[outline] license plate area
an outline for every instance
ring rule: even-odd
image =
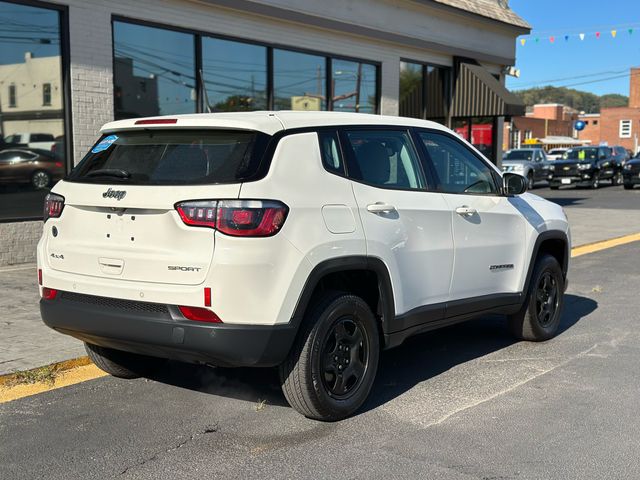
[[[562,184],[571,184],[571,179],[569,178],[562,178],[561,181]]]

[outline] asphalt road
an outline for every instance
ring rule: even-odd
[[[640,395],[640,337],[637,326],[639,301],[634,289],[640,280],[638,266],[639,244],[632,244],[576,258],[572,263],[570,286],[560,336],[543,344],[513,343],[499,317],[487,318],[422,335],[383,355],[382,365],[370,400],[358,415],[338,423],[320,423],[303,418],[286,405],[272,370],[227,370],[172,364],[160,378],[127,381],[106,377],[0,405],[0,479],[71,479],[334,478],[560,479],[640,478],[640,417],[637,412]]]
[[[574,208],[615,209],[640,210],[640,188],[636,188],[632,190],[626,190],[621,186],[611,186],[603,183],[601,187],[596,190],[572,187],[564,187],[558,190],[552,190],[547,187],[537,187],[530,192],[555,202],[564,207]]]

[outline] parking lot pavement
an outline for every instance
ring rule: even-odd
[[[81,343],[70,337],[62,335],[44,326],[40,317],[38,304],[39,300],[36,269],[35,265],[22,265],[24,266],[9,267],[0,269],[0,289],[3,293],[0,297],[0,326],[2,333],[0,337],[0,374],[29,369],[73,358],[84,355],[84,349]]]
[[[574,187],[551,190],[545,187],[533,189],[532,193],[543,197],[560,205],[564,208],[570,223],[572,231],[572,240],[574,245],[582,245],[621,236],[640,232],[640,188],[629,191],[624,190],[622,186],[611,186],[603,185],[599,190],[584,189],[578,189]]]
[[[0,478],[84,479],[89,478],[175,479],[228,478],[427,478],[468,479],[491,478],[544,479],[589,478],[640,478],[640,417],[636,414],[640,389],[637,368],[640,358],[637,296],[629,286],[639,283],[638,263],[628,261],[640,255],[640,244],[634,243],[573,259],[561,334],[552,341],[536,344],[511,341],[500,317],[483,319],[415,337],[397,349],[385,352],[370,401],[358,415],[338,423],[321,423],[304,419],[286,405],[272,370],[239,370],[199,368],[172,362],[159,378],[125,381],[106,377],[0,405]]]

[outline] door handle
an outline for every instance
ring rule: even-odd
[[[377,203],[367,205],[367,209],[369,212],[377,214],[382,213],[391,213],[396,211],[396,208],[392,205],[387,204],[380,202],[375,202]]]
[[[477,210],[473,208],[472,208],[465,205],[456,208],[455,211],[458,214],[464,217],[469,217],[475,215],[477,212]]]

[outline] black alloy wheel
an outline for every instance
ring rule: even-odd
[[[545,328],[552,322],[559,304],[559,296],[558,285],[554,277],[550,271],[545,271],[539,280],[536,292],[536,315],[541,326]]]
[[[369,360],[369,346],[367,338],[363,333],[363,329],[358,320],[350,316],[346,316],[338,319],[327,334],[324,343],[322,357],[322,380],[327,391],[332,397],[339,399],[348,398],[360,385],[367,372]]]

